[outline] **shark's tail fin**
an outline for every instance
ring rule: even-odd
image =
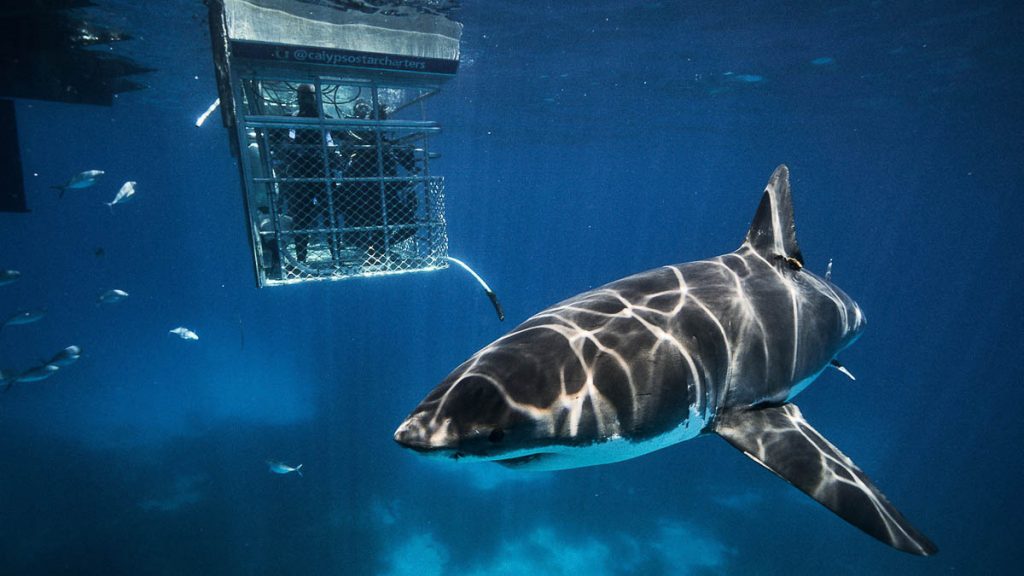
[[[303,464],[300,464],[295,467],[295,472],[301,477],[303,477],[303,475],[301,471]]]
[[[59,191],[58,197],[62,199],[64,194],[66,190],[66,186],[60,185],[55,185],[50,187]]]

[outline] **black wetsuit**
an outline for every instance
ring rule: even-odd
[[[345,214],[345,228],[377,228],[372,230],[347,231],[344,243],[366,250],[372,247],[377,250],[383,250],[385,246],[385,205],[387,212],[387,226],[415,223],[416,199],[408,182],[382,182],[373,180],[349,182],[341,189],[337,204]],[[415,170],[415,159],[411,150],[393,147],[382,137],[379,141],[375,132],[371,130],[349,131],[346,141],[348,146],[345,178],[376,178],[397,176],[399,165],[411,173]],[[402,241],[416,233],[412,227],[393,231],[389,239],[392,244]],[[378,157],[378,144],[381,148]]]
[[[326,215],[323,194],[324,187],[322,182],[311,181],[283,182],[280,186],[287,205],[287,213],[293,217],[296,258],[301,262],[306,262],[309,239],[308,229],[320,223]],[[322,131],[315,129],[296,129],[294,138],[288,138],[283,148],[285,152],[283,160],[280,165],[281,176],[285,178],[324,178],[323,152],[321,148]],[[300,113],[296,116],[316,117],[316,114],[304,114]]]

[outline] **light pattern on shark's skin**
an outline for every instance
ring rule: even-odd
[[[780,166],[771,177],[744,243],[737,251],[713,258],[649,270],[574,296],[533,316],[459,366],[418,405],[394,433],[396,442],[428,455],[467,460],[488,460],[522,468],[559,469],[602,464],[633,458],[706,433],[719,433],[740,449],[760,456],[759,461],[861,529],[897,548],[917,554],[932,554],[937,548],[904,520],[860,471],[810,427],[788,403],[836,360],[835,356],[856,340],[866,323],[858,305],[840,289],[806,269],[796,238],[786,167]],[[778,410],[791,407],[790,417],[767,419]]]
[[[703,261],[665,267],[629,277],[548,308],[477,353],[454,374],[459,374],[438,400],[429,423],[432,445],[445,446],[453,435],[465,435],[467,431],[453,429],[445,417],[447,401],[467,382],[487,381],[498,393],[509,408],[537,424],[538,432],[563,438],[571,445],[584,429],[587,443],[618,437],[639,441],[672,431],[693,410],[708,422],[718,413],[718,391],[731,392],[751,382],[781,382],[781,386],[764,387],[758,396],[729,399],[730,406],[739,398],[747,406],[786,399],[791,382],[811,381],[821,370],[799,363],[799,311],[809,307],[832,307],[843,333],[853,330],[842,296],[828,284],[803,271],[789,271],[793,280],[745,244],[735,253]],[[511,389],[490,373],[492,356],[505,354],[507,345],[523,338],[547,341],[546,349],[560,359],[558,393],[541,403],[526,395],[528,388]],[[680,365],[677,381],[686,384],[686,400],[662,426],[642,428],[630,423],[649,422],[659,396],[651,388],[658,380],[638,378],[634,371],[649,369],[651,365]],[[762,316],[780,311],[758,312],[758,303],[749,294],[764,289],[745,288],[744,277],[760,272],[775,274],[779,285],[773,289],[791,303],[783,316],[792,323],[780,339],[778,323],[772,325],[775,334],[769,334]],[[739,360],[749,363],[750,354],[760,355],[759,371],[744,369]],[[701,360],[708,347],[719,351],[715,365]],[[648,293],[639,289],[653,283],[666,288]],[[697,343],[691,335],[704,332],[710,338]],[[623,350],[623,333],[630,333],[630,347]],[[491,434],[493,428],[479,429],[480,434]],[[646,357],[645,363],[634,362],[637,356]],[[710,330],[694,329],[705,322]]]

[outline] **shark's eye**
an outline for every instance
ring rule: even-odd
[[[492,443],[499,443],[503,440],[504,436],[504,431],[500,428],[494,428],[488,436],[488,440]]]

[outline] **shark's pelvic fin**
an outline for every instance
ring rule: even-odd
[[[833,358],[830,362],[830,365],[838,371],[854,381],[856,381],[856,377],[840,362],[836,359]]]
[[[717,417],[714,430],[731,444],[847,521],[872,536],[902,551],[927,556],[937,553],[937,547],[905,519],[856,465],[808,424],[794,404],[747,410],[726,411]]]
[[[776,168],[767,185],[752,223],[745,240],[754,250],[770,261],[783,259],[802,268],[804,262],[796,237],[795,224],[788,175],[788,168],[783,164]]]

